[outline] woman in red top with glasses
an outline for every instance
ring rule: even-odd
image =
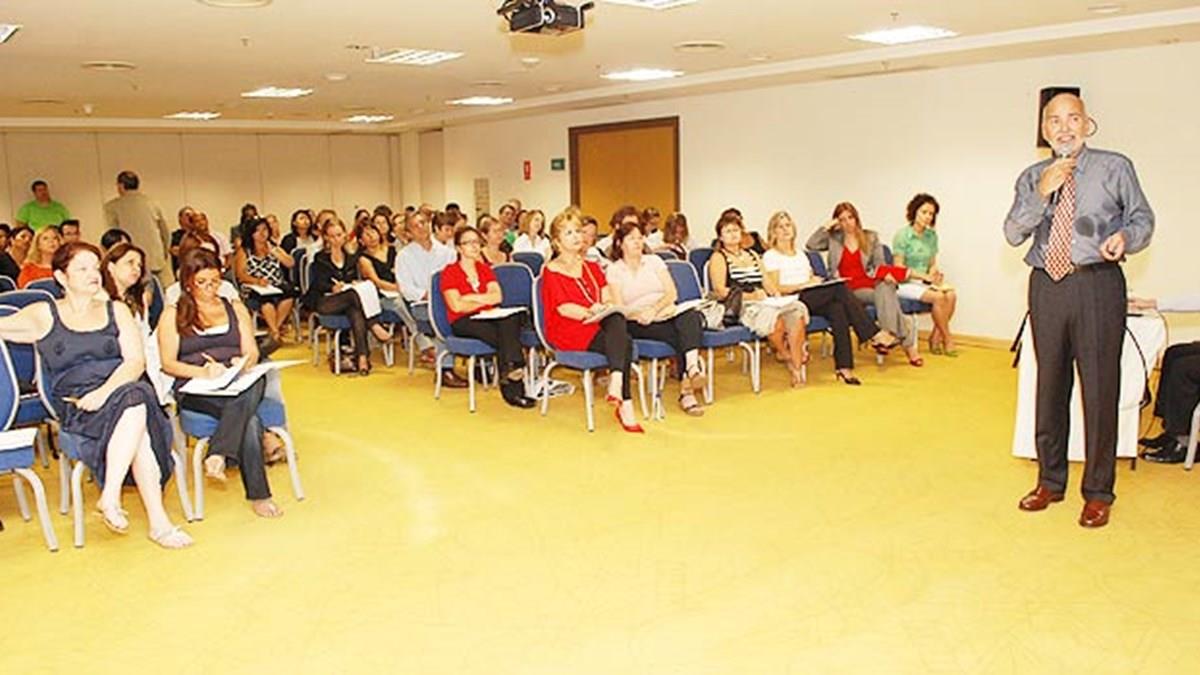
[[[521,408],[532,408],[536,402],[524,395],[524,375],[525,359],[520,341],[521,315],[515,314],[495,319],[480,319],[475,316],[483,311],[498,306],[502,299],[502,290],[492,268],[482,257],[483,235],[474,227],[465,227],[455,232],[454,241],[458,254],[458,260],[443,268],[440,279],[440,290],[445,298],[449,323],[453,332],[457,336],[479,339],[497,349],[501,382],[500,389],[503,399],[510,405]]]
[[[619,313],[610,314],[599,321],[587,321],[611,308],[614,301],[603,270],[597,263],[583,260],[584,247],[581,216],[577,208],[572,207],[556,216],[550,227],[550,237],[556,256],[545,266],[542,277],[542,299],[545,309],[545,337],[554,349],[573,351],[590,351],[606,355],[611,371],[606,401],[614,405],[617,422],[628,432],[642,433],[643,429],[636,421],[631,395],[630,374],[633,357],[633,342],[628,333],[626,317]]]

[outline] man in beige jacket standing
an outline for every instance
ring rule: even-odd
[[[127,232],[135,244],[145,251],[147,269],[155,274],[164,287],[172,283],[174,279],[167,253],[169,249],[170,233],[162,212],[158,205],[139,191],[140,180],[136,173],[129,171],[121,171],[116,178],[118,196],[103,205],[107,228],[119,228]]]

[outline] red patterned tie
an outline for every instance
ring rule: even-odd
[[[1074,266],[1071,260],[1071,247],[1073,239],[1073,226],[1075,214],[1076,183],[1073,172],[1068,174],[1059,192],[1059,198],[1053,214],[1045,260],[1045,271],[1055,282],[1059,281],[1073,271]]]

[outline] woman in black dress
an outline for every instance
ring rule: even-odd
[[[191,537],[172,523],[163,506],[162,487],[172,474],[171,427],[150,384],[143,379],[144,349],[138,325],[125,304],[96,299],[101,289],[100,251],[88,243],[74,242],[60,247],[51,261],[54,276],[66,294],[60,301],[33,304],[0,321],[0,338],[14,342],[35,343],[48,372],[49,396],[60,413],[60,429],[79,438],[81,458],[103,488],[96,509],[106,527],[123,535],[130,528],[126,513],[121,507],[121,486],[131,472],[148,516],[151,540],[166,548],[182,548],[193,544]]]
[[[347,370],[356,370],[361,375],[367,375],[370,369],[367,331],[373,332],[380,341],[391,339],[386,330],[378,321],[378,317],[366,318],[358,294],[351,286],[358,278],[357,255],[345,252],[346,234],[344,226],[338,219],[326,221],[323,231],[326,247],[315,256],[310,271],[310,282],[304,305],[318,313],[344,315],[349,319],[354,345],[355,360]]]

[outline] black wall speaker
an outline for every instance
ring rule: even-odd
[[[1066,93],[1073,94],[1078,96],[1082,93],[1080,87],[1064,86],[1053,86],[1040,89],[1039,103],[1036,121],[1036,146],[1042,148],[1048,148],[1052,146],[1043,138],[1041,129],[1042,113],[1045,107],[1050,100],[1059,94]]]

